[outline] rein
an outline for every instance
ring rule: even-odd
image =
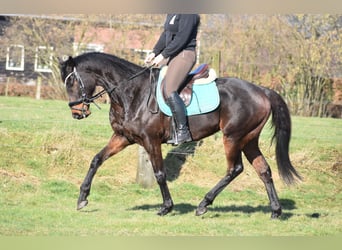
[[[92,102],[98,109],[102,109],[95,103],[95,100],[101,97],[107,92],[109,95],[115,90],[116,86],[113,87],[108,90],[104,89],[89,98],[86,96],[85,87],[84,83],[83,83],[82,79],[76,69],[76,67],[74,67],[73,71],[67,75],[64,82],[66,86],[67,81],[70,77],[74,75],[76,79],[79,83],[80,90],[82,95],[80,99],[76,101],[70,102],[68,104],[71,109],[82,111],[82,113],[84,116],[86,111],[84,108],[85,105],[90,105]],[[119,83],[121,84],[130,81],[144,73],[147,70],[151,69],[154,65],[149,65],[151,66],[145,67],[140,71],[133,75],[127,79]],[[80,105],[78,104],[83,104],[83,106],[81,109],[77,108],[74,108],[75,105]]]

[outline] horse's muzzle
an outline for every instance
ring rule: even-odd
[[[86,105],[82,103],[81,104],[75,105],[71,107],[72,117],[75,119],[80,119],[78,120],[88,117],[91,113],[89,109],[89,105]]]

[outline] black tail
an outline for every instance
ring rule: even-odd
[[[271,141],[276,141],[276,157],[278,168],[279,174],[282,179],[285,183],[289,185],[295,183],[297,178],[298,180],[302,180],[301,176],[297,172],[291,163],[289,156],[289,145],[291,134],[291,119],[288,107],[282,97],[274,91],[266,88],[264,90],[269,99],[271,103],[272,117],[272,126],[274,129],[274,134]]]

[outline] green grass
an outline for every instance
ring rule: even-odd
[[[95,176],[88,206],[80,211],[75,211],[80,185],[88,169],[91,159],[108,141],[112,133],[108,120],[108,105],[101,105],[102,109],[98,110],[93,106],[93,114],[87,119],[80,121],[72,119],[66,101],[39,101],[27,98],[0,97],[0,235],[26,236],[31,235],[39,236],[142,235],[213,235],[217,236],[268,235],[280,236],[295,235],[315,236],[320,235],[337,235],[342,233],[342,197],[341,193],[342,167],[342,120],[332,119],[293,117],[293,133],[291,143],[291,160],[304,178],[302,183],[292,187],[288,187],[281,183],[275,166],[274,147],[270,146],[271,130],[267,125],[262,135],[261,146],[267,160],[271,166],[276,186],[283,208],[283,216],[278,220],[270,220],[270,210],[266,193],[262,183],[251,166],[245,161],[245,171],[220,194],[204,216],[196,217],[193,212],[205,194],[224,175],[226,168],[221,136],[217,134],[204,140],[203,143],[187,145],[183,150],[194,152],[186,157],[181,154],[173,154],[182,150],[169,146],[162,146],[169,175],[169,187],[175,203],[174,209],[168,216],[160,217],[155,215],[161,203],[161,195],[157,185],[150,189],[144,189],[135,183],[136,172],[138,161],[138,146],[129,147],[104,163]]]

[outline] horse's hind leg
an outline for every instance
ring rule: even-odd
[[[226,176],[219,181],[214,188],[213,188],[206,194],[204,198],[201,202],[196,210],[196,216],[202,215],[207,212],[207,206],[212,204],[214,200],[221,191],[235,178],[243,171],[243,165],[241,155],[241,151],[237,148],[235,144],[228,139],[225,135],[223,139],[224,140],[224,144],[227,161],[228,167]]]
[[[272,211],[271,218],[277,218],[281,215],[282,211],[273,181],[272,176],[271,170],[269,166],[261,152],[258,145],[258,137],[256,139],[247,144],[243,151],[246,156],[248,160],[253,166],[259,176],[263,182],[266,188]]]
[[[80,193],[77,205],[77,209],[79,210],[86,206],[88,202],[87,198],[90,193],[91,186],[93,178],[95,175],[98,169],[102,164],[102,163],[110,157],[119,152],[123,149],[128,145],[130,144],[125,137],[114,135],[113,136],[109,142],[93,159],[90,165],[90,167],[86,176],[80,188]]]

